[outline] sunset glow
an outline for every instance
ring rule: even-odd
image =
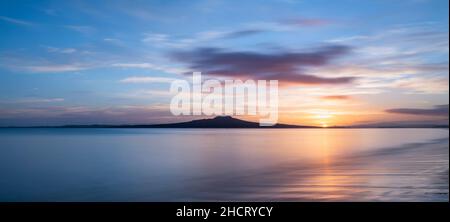
[[[12,2],[2,2],[0,12],[1,43],[0,48],[1,93],[0,98],[0,125],[117,124],[164,123],[209,117],[188,115],[173,116],[169,109],[171,98],[170,83],[176,79],[189,80],[187,73],[202,72],[206,78],[227,79],[279,80],[279,123],[320,126],[342,126],[389,122],[438,124],[448,122],[449,48],[448,37],[448,1],[435,0],[423,1],[404,0],[398,1],[279,1],[247,1],[236,8],[233,1],[201,1],[183,1],[157,2],[150,1],[146,4],[129,4],[125,1],[96,1],[90,4],[83,1],[48,1],[23,4]],[[250,116],[241,116],[245,119],[257,119]]]

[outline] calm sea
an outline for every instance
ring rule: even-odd
[[[220,201],[433,201],[448,201],[449,151],[449,129],[0,129],[0,201]]]

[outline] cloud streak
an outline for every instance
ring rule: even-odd
[[[48,52],[54,53],[71,54],[76,52],[78,51],[74,48],[60,48],[48,46],[46,47],[44,48],[46,48]]]
[[[142,42],[156,46],[172,48],[187,48],[193,45],[197,45],[216,40],[236,39],[258,34],[260,33],[267,32],[268,30],[257,28],[248,28],[246,29],[240,29],[228,31],[221,31],[213,30],[200,32],[196,33],[189,37],[182,37],[161,33],[148,33],[144,34],[144,38],[141,40]]]
[[[112,64],[113,67],[117,67],[127,69],[146,69],[160,71],[167,73],[180,74],[184,73],[187,71],[185,69],[176,67],[171,67],[153,64],[151,63],[116,63]]]
[[[0,20],[2,20],[13,24],[25,26],[30,26],[33,24],[30,22],[22,20],[9,17],[4,16],[0,16]]]
[[[52,103],[59,102],[63,102],[66,100],[63,98],[27,98],[23,99],[9,100],[4,101],[0,101],[0,105],[1,103],[6,104],[26,104],[45,103]]]
[[[81,25],[65,25],[64,28],[77,32],[87,35],[94,33],[97,30],[94,27]]]
[[[170,83],[176,80],[177,79],[172,78],[162,77],[144,77],[135,76],[131,77],[128,77],[121,80],[120,81],[120,82],[125,83]]]
[[[322,96],[319,98],[326,100],[347,100],[351,99],[351,97],[347,95],[330,95],[326,96]]]
[[[30,72],[35,73],[57,73],[72,72],[79,71],[87,69],[89,69],[89,67],[84,65],[78,64],[51,64],[47,65],[35,65],[25,66],[24,69]]]
[[[223,38],[237,38],[244,37],[261,33],[266,32],[266,30],[260,29],[241,29],[243,30],[239,30],[226,33],[223,36]]]
[[[278,24],[287,25],[299,27],[314,27],[323,26],[331,24],[331,21],[329,20],[317,18],[304,18],[302,17],[300,18],[286,19],[278,22],[280,23]]]
[[[448,104],[446,105],[438,105],[431,109],[423,109],[407,108],[389,109],[385,111],[388,113],[400,114],[417,115],[436,116],[448,116],[449,114],[449,106]]]

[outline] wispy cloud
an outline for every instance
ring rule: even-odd
[[[354,48],[352,57],[338,65],[332,64],[326,67],[321,67],[312,71],[312,74],[319,75],[325,73],[332,73],[337,76],[348,75],[360,77],[358,81],[358,87],[365,88],[375,88],[385,90],[394,90],[409,94],[448,94],[448,73],[449,69],[448,62],[448,50],[449,46],[448,37],[448,31],[443,30],[439,23],[431,22],[422,22],[420,23],[393,25],[381,31],[333,39],[334,40],[328,42],[350,45]]]
[[[8,100],[0,101],[0,103],[15,104],[28,104],[45,103],[49,103],[62,102],[66,100],[63,98],[25,98],[23,99]]]
[[[301,27],[314,27],[323,26],[327,25],[332,24],[332,21],[327,19],[317,18],[313,18],[300,17],[296,18],[286,19],[279,21],[279,24],[286,25]]]
[[[63,27],[73,31],[81,33],[87,35],[94,33],[96,30],[97,29],[91,26],[79,25],[66,25]]]
[[[58,54],[52,55],[48,55],[48,57],[41,57],[31,56],[21,53],[8,53],[0,54],[0,66],[16,72],[41,73],[48,73],[71,72],[89,69],[93,67],[93,65],[81,61],[77,62],[74,58],[67,58],[71,53],[67,51],[60,49],[50,49],[50,51],[58,51]],[[69,61],[72,59],[73,61]],[[64,51],[65,53],[61,52]]]
[[[105,38],[102,40],[113,45],[124,47],[122,46],[126,46],[126,43],[120,39],[116,38]]]
[[[30,26],[34,24],[32,23],[24,20],[8,17],[4,16],[0,16],[0,20],[2,20],[13,24],[25,26]]]
[[[78,71],[88,69],[89,67],[85,65],[81,64],[50,64],[46,65],[35,65],[25,66],[22,68],[30,72],[37,73],[52,73],[71,72]]]
[[[77,52],[77,49],[73,48],[61,48],[49,46],[45,46],[46,50],[49,52],[54,53],[71,54]]]
[[[128,68],[148,69],[153,70],[162,71],[167,73],[180,74],[187,72],[187,70],[182,68],[170,67],[165,66],[161,65],[158,65],[150,63],[116,63],[112,64],[113,67]]]
[[[146,77],[138,76],[134,76],[132,77],[128,77],[121,80],[120,81],[120,82],[125,83],[170,83],[176,80],[177,79],[172,78],[162,77]]]
[[[448,76],[431,76],[427,77],[419,76],[410,76],[410,77],[399,79],[394,81],[389,85],[393,88],[409,90],[409,93],[438,94],[442,94],[447,93],[448,95],[449,89],[449,81]]]
[[[146,33],[141,41],[148,44],[151,44],[156,47],[179,48],[184,48],[191,47],[207,43],[216,40],[220,40],[240,38],[253,35],[259,34],[267,31],[267,30],[256,28],[246,28],[244,29],[240,29],[228,31],[218,30],[212,30],[204,31],[196,33],[191,36],[181,37],[173,36],[168,34],[160,33]]]
[[[222,40],[240,38],[259,34],[267,32],[275,32],[294,31],[298,27],[310,27],[323,26],[333,23],[329,20],[317,18],[308,18],[301,17],[289,19],[281,20],[277,22],[269,22],[249,23],[237,28],[225,30],[209,30],[196,33],[189,36],[175,36],[164,33],[145,33],[142,42],[150,44],[160,47],[177,48],[184,48],[198,46],[205,43],[216,40]]]

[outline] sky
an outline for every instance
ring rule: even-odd
[[[386,122],[448,122],[449,86],[449,8],[447,0],[373,0],[369,1],[347,0],[296,0],[240,1],[236,0],[148,1],[20,1],[1,0],[0,5],[0,126],[23,126],[79,124],[131,124],[176,122],[190,119],[209,118],[205,116],[173,116],[168,109],[173,95],[169,91],[173,79],[190,79],[188,73],[193,71],[202,72],[203,76],[230,79],[279,79],[279,123],[321,126],[352,125]]]

